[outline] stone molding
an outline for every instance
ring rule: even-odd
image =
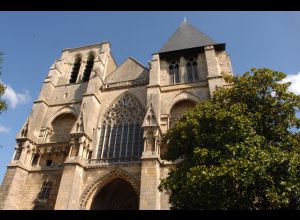
[[[113,168],[107,170],[95,180],[86,187],[80,199],[79,208],[81,210],[86,210],[90,208],[91,207],[86,207],[91,205],[92,200],[99,191],[108,183],[112,180],[116,178],[120,178],[128,182],[134,189],[138,196],[140,193],[140,188],[138,182],[135,178],[125,171],[117,168]]]

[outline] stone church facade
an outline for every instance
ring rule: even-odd
[[[168,195],[158,190],[161,179],[166,177],[170,168],[176,164],[162,160],[160,156],[165,149],[161,144],[162,136],[186,110],[205,100],[210,99],[217,86],[226,86],[221,73],[232,74],[231,62],[223,43],[217,43],[209,37],[184,21],[158,53],[153,54],[148,68],[131,57],[118,66],[114,60],[109,42],[63,50],[61,58],[55,61],[44,81],[39,96],[33,105],[30,115],[17,135],[15,152],[6,172],[0,191],[0,209],[70,209],[74,210],[107,209],[169,209]]]

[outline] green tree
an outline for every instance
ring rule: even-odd
[[[170,197],[171,209],[299,209],[300,187],[300,153],[299,146],[300,136],[296,129],[300,127],[300,120],[295,116],[300,107],[300,97],[288,91],[289,83],[283,83],[285,73],[264,69],[253,69],[242,76],[225,76],[226,81],[232,83],[230,87],[217,89],[212,99],[196,106],[185,114],[165,136],[163,142],[167,148],[167,152],[161,157],[173,161],[179,158],[184,158],[175,168],[171,170],[168,177],[162,181],[158,189],[166,190]]]
[[[2,97],[4,94],[6,88],[5,88],[4,84],[0,81],[0,113],[6,110],[7,109],[7,105],[5,101],[2,98]],[[2,72],[1,64],[3,60],[3,54],[0,50],[0,76]]]

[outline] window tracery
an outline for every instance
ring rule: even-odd
[[[195,58],[191,57],[187,59],[186,69],[187,71],[187,78],[188,82],[194,82],[199,80],[198,69],[197,64],[197,60],[196,62]]]
[[[142,152],[143,146],[143,132],[141,127],[145,113],[140,105],[137,100],[132,95],[126,94],[113,104],[109,109],[105,115],[102,124],[100,132],[100,139],[99,146],[97,154],[97,158],[102,159],[117,158],[140,157]]]
[[[48,199],[49,197],[52,186],[52,182],[48,181],[50,182],[43,182],[40,193],[39,192],[38,198],[41,199]]]
[[[179,70],[179,62],[176,60],[174,60],[170,62],[169,69],[169,74],[170,84],[180,83]]]

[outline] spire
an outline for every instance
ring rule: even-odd
[[[215,41],[205,34],[198,30],[190,24],[187,21],[185,17],[184,16],[184,20],[178,28],[168,40],[165,44],[160,50],[159,53],[161,53],[179,50],[191,48],[200,47],[208,45],[213,45],[217,44]]]

